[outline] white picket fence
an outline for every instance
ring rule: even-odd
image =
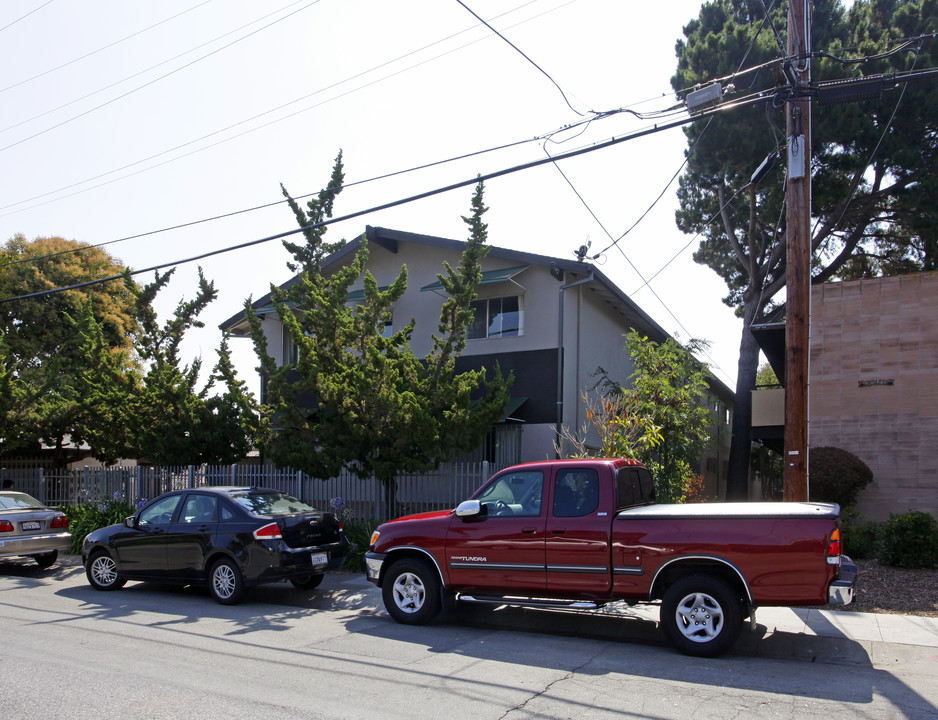
[[[14,480],[14,489],[29,493],[49,506],[74,505],[83,501],[100,502],[109,498],[125,498],[135,504],[172,490],[208,486],[230,485],[267,487],[287,492],[323,510],[331,510],[338,504],[350,509],[355,518],[366,519],[452,508],[472,494],[478,487],[501,467],[487,461],[444,464],[434,472],[400,476],[397,480],[397,507],[385,514],[385,495],[383,486],[373,478],[360,479],[345,470],[340,476],[324,481],[294,470],[277,468],[271,465],[252,465],[156,467],[146,466],[87,467],[69,471],[46,471],[39,467],[3,467],[0,474]]]

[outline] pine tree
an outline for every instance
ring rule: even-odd
[[[727,495],[733,500],[747,497],[751,428],[751,395],[758,367],[759,348],[749,328],[784,316],[778,300],[786,283],[785,185],[783,97],[773,97],[776,84],[785,85],[780,59],[785,52],[771,27],[786,28],[785,5],[774,8],[748,0],[712,0],[684,29],[686,40],[677,43],[678,66],[671,85],[681,91],[723,77],[724,86],[743,96],[760,90],[780,102],[731,110],[687,126],[687,167],[680,181],[677,226],[686,233],[703,236],[693,260],[710,267],[725,280],[729,291],[724,300],[743,320],[735,397]],[[932,81],[917,81],[862,102],[812,106],[812,282],[931,269],[938,263],[938,208],[934,201],[938,188],[938,97]],[[897,73],[934,66],[934,41],[907,42],[936,30],[936,0],[856,0],[847,11],[838,0],[817,0],[812,5],[812,50],[823,54],[812,60],[812,82]],[[779,159],[759,183],[749,182],[763,158]]]
[[[266,376],[269,419],[277,433],[265,450],[278,465],[298,468],[312,476],[325,479],[337,475],[344,466],[361,478],[374,477],[385,486],[388,514],[396,511],[396,478],[401,473],[426,471],[479,444],[506,406],[510,381],[497,371],[490,380],[484,370],[455,374],[455,360],[463,349],[477,283],[481,277],[478,260],[486,253],[481,182],[475,193],[472,218],[464,218],[473,230],[458,270],[446,265],[439,278],[450,297],[444,304],[432,352],[425,358],[418,358],[410,348],[414,320],[390,335],[384,332],[394,304],[406,290],[407,268],[383,291],[366,267],[369,251],[364,237],[351,261],[328,274],[323,272],[323,261],[343,243],[326,244],[323,238],[336,196],[341,192],[343,175],[340,152],[329,184],[304,210],[289,200],[307,241],[303,246],[285,243],[296,261],[289,266],[300,273],[285,288],[271,287],[273,306],[296,348],[296,359],[278,368],[269,353],[260,321],[248,300],[245,305],[262,371]],[[351,307],[348,289],[363,276],[364,298]]]

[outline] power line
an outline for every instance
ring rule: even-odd
[[[33,14],[39,10],[54,2],[54,0],[46,0],[48,1],[38,7],[4,26],[0,28],[0,32],[4,31]]]
[[[866,163],[867,169],[873,161],[887,134],[895,119],[896,115],[908,88],[908,84],[904,83],[902,89],[890,116],[881,134]],[[850,205],[858,188],[858,184],[853,184],[846,200],[843,205],[841,212],[837,219],[830,228],[829,234],[833,234],[845,216]],[[915,57],[909,72],[910,77],[913,73],[918,59],[918,51],[916,51]],[[820,225],[820,217],[812,231],[812,237]]]
[[[645,287],[650,285],[651,281],[657,277],[687,249],[701,234],[708,227],[718,218],[726,207],[744,190],[752,183],[750,183],[737,190],[703,225],[685,245],[653,275],[631,293],[631,295],[634,295]]]
[[[606,253],[613,245],[617,246],[625,236],[632,232],[660,201],[664,194],[681,172],[696,149],[697,145],[706,134],[713,119],[711,115],[706,125],[701,131],[676,172],[657,197],[643,214],[636,220],[634,224],[630,227],[609,246],[601,252]],[[752,51],[759,36],[767,23],[771,23],[770,14],[777,0],[773,0],[767,9],[763,1],[762,4],[765,17],[753,37],[739,64],[736,72],[732,77],[738,76],[741,72]],[[773,24],[772,29],[776,30]],[[747,69],[747,73],[752,71]],[[641,272],[638,277],[642,277]]]
[[[707,116],[727,111],[740,106],[740,101],[704,111],[690,118],[686,118],[664,125],[659,125],[569,151],[561,155],[544,158],[492,172],[435,189],[307,226],[211,251],[180,260],[163,263],[143,269],[128,272],[132,276],[189,263],[283,238],[309,230],[328,226],[438,195],[457,189],[554,162],[590,153],[655,133],[675,128]],[[89,281],[66,287],[54,288],[24,295],[0,299],[0,304],[44,296],[121,279],[124,274]],[[765,97],[759,95],[748,99],[746,103],[751,104],[766,101]]]
[[[585,114],[573,107],[562,88],[559,85],[550,75],[519,48],[471,9],[461,0],[455,0],[459,4],[490,30],[510,46],[546,77],[557,89],[561,94],[566,104],[572,111],[581,116]]]
[[[30,77],[19,81],[4,88],[0,88],[0,94],[25,84],[79,62],[101,52],[147,32],[161,25],[176,19],[188,13],[213,1],[214,0],[205,0],[198,5],[196,5],[172,16],[106,45],[98,48],[90,52]]]
[[[700,141],[706,134],[713,120],[712,115],[694,142],[678,169],[649,207],[645,211],[624,233],[615,239],[591,209],[582,196],[559,166],[554,165],[570,186],[583,205],[612,242],[612,243],[598,254],[603,255],[614,246],[643,282],[636,292],[646,286],[662,306],[690,338],[692,335],[675,315],[670,308],[650,285],[651,280],[656,277],[687,248],[699,234],[699,231],[686,246],[647,281],[621,247],[619,243],[641,223],[662,198],[686,165]],[[753,36],[734,77],[741,72],[767,22],[771,24],[770,14],[775,4],[774,0],[767,9],[763,1],[762,4],[765,16],[759,28]],[[710,360],[711,364],[722,372],[727,379],[730,378],[706,351],[702,349],[703,354]],[[777,39],[780,43],[777,32],[772,24]],[[782,44],[782,52],[786,48]]]
[[[45,129],[0,148],[0,153],[36,138],[116,102],[190,67],[195,64],[231,47],[236,44],[318,3],[321,0],[314,0],[303,7],[288,14],[229,43],[150,81],[145,83],[103,103],[53,125]],[[4,130],[5,131],[18,126],[14,125]],[[114,83],[111,87],[121,83]]]
[[[522,140],[507,143],[483,150],[474,151],[449,158],[419,165],[403,170],[394,171],[363,180],[345,183],[343,189],[378,181],[437,166],[481,155],[551,138],[559,132],[583,124],[588,125],[597,120],[601,120],[621,112],[629,112],[639,117],[653,116],[654,113],[643,114],[623,108],[616,111],[611,111],[542,135]],[[55,252],[44,255],[19,259],[0,264],[1,268],[102,247],[219,220],[284,204],[287,200],[280,200],[197,220],[135,234],[116,239]],[[300,200],[317,195],[318,191],[298,196],[294,199]],[[562,156],[554,156],[556,160]],[[116,182],[117,179],[108,182]]]
[[[33,262],[61,255],[74,253],[136,239],[219,220],[284,204],[289,201],[284,199],[209,217],[132,235],[116,239],[55,252],[40,256],[19,259],[0,264],[0,268],[28,262]],[[341,187],[344,189],[386,179],[472,157],[537,141],[541,138],[531,138],[521,141],[517,141],[484,150],[470,152],[443,160],[427,163],[403,170],[395,171],[363,180],[346,183]],[[317,195],[319,191],[298,196],[294,199],[300,200]]]
[[[189,263],[283,238],[309,230],[323,227],[414,202],[458,189],[550,163],[590,153],[655,133],[671,129],[692,122],[701,116],[686,118],[667,124],[645,129],[573,150],[558,156],[543,158],[489,173],[400,199],[300,228],[211,251],[184,259],[163,263],[140,270],[130,271],[131,276]],[[72,286],[56,288],[14,297],[0,299],[0,304],[43,296],[117,280],[125,276],[121,274],[80,283]],[[707,112],[714,113],[726,111],[726,107],[719,107]]]
[[[163,156],[251,122],[381,69],[466,33],[473,28],[467,28],[349,77],[241,121],[147,157],[83,180],[38,195],[1,206],[0,210],[6,210],[65,191]],[[478,42],[474,40],[444,53],[437,55],[315,104],[248,130],[140,170],[75,192],[0,215],[4,217],[74,196],[196,154],[295,116],[414,69]],[[516,27],[555,10],[563,6],[558,6],[533,17],[524,19],[511,27]],[[497,17],[507,16],[537,1],[531,1],[503,13]],[[238,29],[246,28],[257,20]]]

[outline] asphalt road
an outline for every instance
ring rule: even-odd
[[[13,720],[51,716],[80,720],[86,718],[362,718],[427,719],[618,718],[789,718],[799,720],[842,718],[938,718],[938,649],[880,642],[865,646],[840,639],[748,630],[732,653],[713,661],[684,657],[663,644],[654,622],[637,617],[473,608],[451,620],[420,628],[396,625],[382,609],[379,592],[356,575],[332,574],[316,591],[298,591],[285,583],[253,589],[244,604],[232,607],[217,605],[205,590],[132,583],[114,593],[93,591],[73,557],[43,572],[28,560],[0,561],[0,716]]]

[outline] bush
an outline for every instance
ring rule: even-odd
[[[834,447],[819,447],[810,449],[809,458],[809,488],[810,500],[815,501],[837,503],[843,508],[855,505],[860,491],[872,482],[873,474],[869,467],[861,460],[850,452]]]
[[[877,544],[877,559],[881,564],[907,568],[932,568],[938,566],[938,523],[932,515],[919,511],[912,511],[901,515],[891,514],[889,519],[881,527]]]
[[[71,554],[80,554],[83,541],[86,535],[97,529],[111,525],[122,523],[126,517],[131,515],[136,511],[136,507],[130,502],[125,499],[122,493],[116,493],[109,498],[103,500],[87,499],[74,506],[62,506],[61,509],[69,519],[69,531],[72,536]]]
[[[880,528],[880,524],[872,521],[863,521],[853,508],[844,508],[841,515],[843,530],[843,541],[844,553],[853,559],[866,559],[871,558],[875,555],[876,543]]]
[[[371,536],[381,521],[372,519],[361,520],[353,519],[344,522],[344,531],[350,545],[344,568],[351,571],[365,572],[364,555],[370,545]]]

